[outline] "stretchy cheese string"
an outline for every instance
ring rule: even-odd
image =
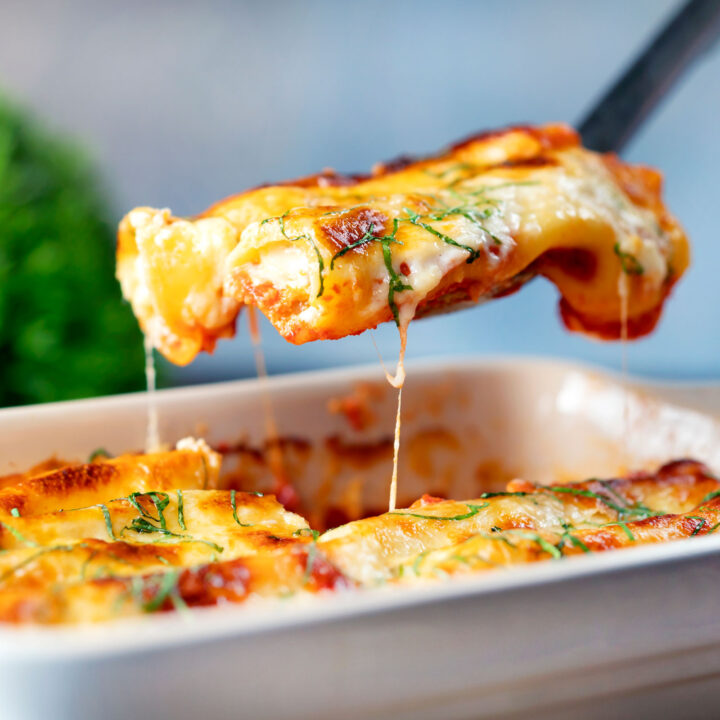
[[[145,365],[146,393],[147,401],[147,424],[145,449],[146,453],[158,452],[160,449],[159,420],[156,395],[156,372],[154,354],[154,346],[149,334],[145,332],[144,337]]]
[[[265,357],[261,342],[261,336],[255,307],[247,306],[248,327],[253,349],[257,376],[260,384],[265,428],[265,442],[267,450],[267,459],[270,470],[275,480],[282,483],[286,482],[283,454],[279,440],[279,434],[270,391],[268,384],[268,377]]]
[[[371,337],[388,382],[398,390],[398,397],[393,446],[393,466],[391,478],[389,498],[389,512],[396,509],[397,493],[398,465],[401,430],[401,419],[402,391],[406,375],[404,363],[407,341],[407,329],[411,318],[407,318],[398,325],[400,337],[400,347],[397,367],[394,376],[388,372],[374,337],[371,331]]]
[[[628,317],[629,295],[628,278],[625,271],[621,268],[618,279],[618,294],[620,302],[621,342],[621,379],[623,391],[622,424],[623,431],[622,436],[622,444],[623,462],[627,467],[629,459],[629,438],[630,432],[628,366],[628,355],[627,351],[628,341]]]

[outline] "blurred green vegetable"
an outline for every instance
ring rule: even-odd
[[[0,406],[50,401],[135,390],[143,387],[142,338],[129,307],[122,301],[114,273],[114,233],[97,179],[85,155],[76,146],[49,134],[0,96]]]

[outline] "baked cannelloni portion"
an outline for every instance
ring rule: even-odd
[[[668,292],[687,267],[689,251],[684,233],[661,201],[661,177],[656,171],[583,149],[575,132],[564,125],[513,128],[475,136],[434,157],[377,165],[369,176],[348,176],[330,172],[252,190],[222,201],[195,218],[175,218],[168,209],[136,208],[120,222],[116,271],[124,293],[153,344],[175,363],[188,364],[200,350],[212,350],[218,338],[233,335],[236,317],[243,305],[257,306],[287,340],[296,343],[355,335],[389,320],[405,326],[413,317],[451,310],[513,292],[532,277],[542,274],[556,284],[561,294],[560,311],[568,328],[604,338],[619,338],[625,319],[628,338],[643,335],[654,327]]]
[[[539,486],[520,480],[512,481],[505,492],[486,493],[474,500],[459,502],[425,496],[409,508],[355,521],[326,532],[318,543],[325,554],[347,575],[365,584],[383,583],[393,578],[403,581],[432,573],[434,559],[442,559],[446,571],[448,558],[456,560],[455,572],[555,558],[579,552],[601,551],[638,544],[664,541],[715,531],[720,521],[720,483],[702,464],[692,461],[678,461],[664,466],[655,474],[638,474],[629,478],[589,481],[567,485]]]
[[[300,516],[287,511],[273,496],[231,489],[206,488],[202,475],[191,469],[215,459],[207,448],[197,447],[151,456],[126,456],[104,463],[118,471],[113,482],[97,484],[86,464],[63,476],[51,472],[44,478],[46,495],[40,500],[37,486],[25,481],[4,489],[0,512],[0,622],[48,624],[94,622],[152,613],[258,600],[283,600],[320,593],[354,591],[438,581],[453,575],[477,573],[503,567],[712,534],[720,527],[720,482],[702,464],[687,460],[667,464],[654,473],[641,473],[625,478],[546,486],[513,479],[505,491],[484,494],[463,502],[425,496],[410,507],[354,521],[320,534]],[[184,468],[188,471],[166,476],[168,468]]]

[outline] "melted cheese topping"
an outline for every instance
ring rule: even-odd
[[[628,274],[628,331],[630,338],[650,331],[657,319],[666,294],[688,265],[688,246],[682,230],[662,205],[658,173],[582,149],[574,132],[565,126],[519,128],[478,136],[436,157],[395,166],[378,166],[370,177],[344,177],[331,173],[250,191],[218,203],[194,221],[173,218],[167,210],[137,209],[124,218],[119,231],[118,278],[142,325],[160,351],[177,364],[188,363],[200,349],[212,350],[216,339],[232,333],[237,312],[243,304],[257,306],[285,338],[296,343],[356,334],[391,319],[400,324],[417,315],[443,311],[511,292],[537,273],[548,277],[561,289],[563,318],[569,328],[607,337],[619,337],[621,308],[617,292],[618,272]]]
[[[489,493],[465,502],[424,497],[410,507],[348,523],[319,536],[301,516],[288,511],[272,496],[217,488],[219,459],[202,441],[186,439],[176,451],[144,456],[130,456],[23,477],[0,490],[0,622],[67,623],[92,622],[160,611],[265,598],[287,598],[310,593],[434,581],[451,575],[485,571],[503,566],[713,533],[720,525],[720,482],[698,463],[684,460],[664,466],[656,474],[634,474],[630,479],[600,480],[543,488],[515,479],[503,493]]]

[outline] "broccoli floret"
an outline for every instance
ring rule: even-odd
[[[114,274],[114,231],[108,221],[108,211],[96,176],[84,154],[75,145],[48,133],[22,112],[0,96],[0,406],[52,401],[135,390],[143,387],[142,338],[128,305],[123,304]]]

